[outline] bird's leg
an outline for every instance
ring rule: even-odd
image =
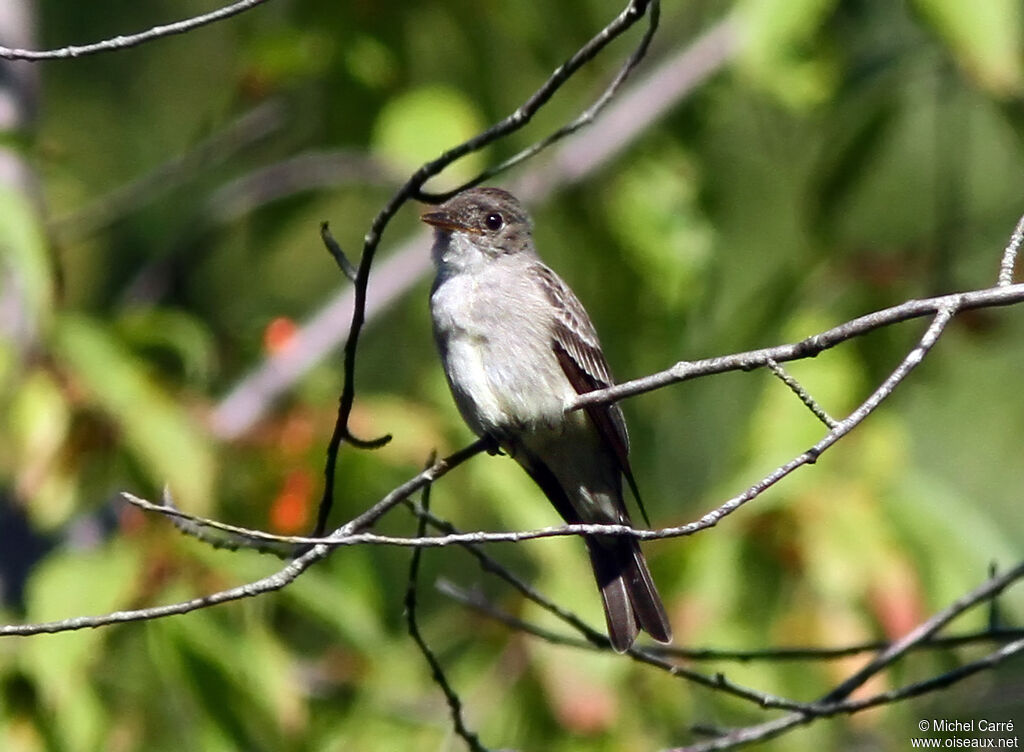
[[[486,442],[485,452],[492,456],[500,456],[506,454],[502,451],[499,440],[494,435],[489,434],[483,437]]]

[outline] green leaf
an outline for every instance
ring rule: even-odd
[[[714,245],[714,231],[700,209],[696,187],[698,179],[691,161],[679,150],[667,145],[657,156],[639,159],[623,170],[611,186],[607,201],[609,226],[631,261],[642,275],[648,290],[656,296],[663,309],[674,310],[696,295]]]
[[[148,308],[129,312],[117,321],[117,332],[135,347],[143,347],[169,351],[180,363],[184,376],[190,380],[202,384],[208,381],[216,363],[216,353],[212,337],[199,318],[182,311],[167,309]]]
[[[75,750],[102,749],[102,735],[109,726],[103,706],[90,681],[90,671],[104,659],[105,631],[84,630],[60,634],[39,636],[25,641],[21,655],[21,668],[33,679],[52,725],[51,730],[64,744],[60,749]],[[26,622],[38,622],[110,611],[129,603],[139,563],[135,549],[114,544],[101,550],[60,552],[50,556],[41,563],[28,582],[26,597]]]
[[[28,200],[21,193],[0,185],[0,289],[7,287],[6,277],[11,274],[11,290],[16,291],[22,314],[31,318],[26,323],[35,328],[44,328],[52,307],[52,288],[50,260],[47,253],[47,246],[36,214]]]
[[[50,374],[41,370],[30,373],[17,388],[12,397],[8,418],[11,446],[11,471],[17,479],[17,487],[21,497],[33,500],[28,509],[34,521],[44,527],[51,528],[63,523],[74,513],[74,488],[60,455],[65,443],[71,422],[70,410],[64,395]]]
[[[1020,92],[1024,86],[1024,58],[1020,52],[1024,43],[1024,11],[1019,0],[985,0],[981,2],[965,2],[961,0],[915,0],[915,4],[928,24],[944,39],[968,74],[980,85],[1001,96],[1008,96]]]
[[[214,470],[213,454],[201,430],[188,416],[186,412],[145,373],[142,363],[133,357],[98,324],[83,316],[68,315],[59,319],[54,343],[55,349],[68,368],[87,390],[100,408],[122,429],[127,447],[150,476],[156,486],[169,485],[174,496],[195,511],[208,508]]]
[[[815,37],[835,5],[835,0],[741,0],[735,8],[743,39],[739,63],[749,77],[781,100],[794,107],[813,105],[825,99],[833,90],[836,77],[836,66]]]

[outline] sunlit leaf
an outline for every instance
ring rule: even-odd
[[[1019,0],[985,0],[981,2],[965,2],[961,0],[914,0],[923,17],[950,46],[964,68],[981,85],[1002,96],[1008,96],[1020,92],[1024,82],[1024,10]]]

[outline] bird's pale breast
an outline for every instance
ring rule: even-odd
[[[460,411],[477,434],[515,432],[543,427],[559,430],[565,423],[564,406],[574,392],[563,374],[552,349],[550,316],[546,315],[548,306],[542,292],[522,277],[491,279],[486,270],[472,274],[457,274],[440,278],[431,298],[433,323],[445,370]],[[498,340],[491,335],[495,332],[513,333]]]

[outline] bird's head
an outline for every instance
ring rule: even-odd
[[[513,195],[501,189],[490,187],[481,187],[463,191],[440,206],[421,215],[421,220],[435,228],[436,236],[434,255],[437,263],[463,267],[501,257],[527,252],[532,248],[531,237],[532,230],[530,218],[521,204]]]

